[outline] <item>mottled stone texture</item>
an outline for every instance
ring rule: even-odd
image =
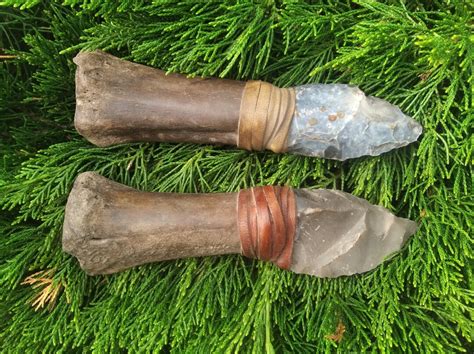
[[[417,224],[410,220],[397,217],[381,206],[372,205],[364,200],[343,192],[335,190],[301,190],[295,190],[296,197],[298,222],[293,254],[293,261],[290,269],[297,273],[303,273],[323,277],[334,277],[365,272],[375,268],[389,256],[400,249],[406,241],[417,229]]]
[[[416,140],[422,132],[422,126],[411,118],[402,113],[399,108],[383,100],[370,96],[366,96],[361,90],[354,86],[342,84],[312,84],[296,87],[296,108],[289,134],[288,143],[288,151],[304,155],[321,157],[342,160],[368,155],[375,156],[406,145]]]

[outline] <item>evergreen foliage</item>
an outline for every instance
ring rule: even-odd
[[[79,352],[162,351],[198,353],[217,352],[463,352],[473,352],[474,323],[473,250],[474,197],[473,192],[474,61],[473,3],[465,0],[423,1],[326,0],[321,2],[285,1],[180,2],[135,0],[121,1],[72,0],[41,2],[37,0],[7,0],[0,2],[0,206],[0,350],[8,352]],[[320,279],[279,270],[274,266],[233,256],[183,260],[146,265],[111,276],[87,277],[74,259],[61,251],[60,236],[67,195],[78,172],[91,170],[122,183],[147,191],[200,192],[232,191],[259,184],[286,184],[296,187],[343,189],[418,221],[421,227],[399,255],[365,275],[332,279]],[[253,153],[223,147],[182,144],[130,144],[107,148],[95,148],[73,131],[75,67],[71,59],[81,49],[99,49],[172,72],[237,79],[262,79],[284,86],[315,82],[349,82],[359,85],[366,92],[396,104],[423,124],[425,130],[419,142],[376,158],[361,158],[343,163],[283,154]]]

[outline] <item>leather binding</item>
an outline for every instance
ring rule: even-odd
[[[289,269],[291,265],[293,246],[296,230],[296,205],[294,193],[290,187],[267,186],[240,190],[238,197],[238,220],[240,237],[242,252],[244,256],[272,262],[282,269]]]
[[[245,86],[241,103],[239,119],[238,147],[250,150],[254,150],[258,151],[267,149],[279,153],[286,151],[288,135],[295,108],[295,92],[293,88],[279,88],[268,83],[260,81],[248,81]]]

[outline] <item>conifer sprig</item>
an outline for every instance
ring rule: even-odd
[[[327,1],[315,3],[296,1],[149,2],[141,0],[116,1],[72,0],[50,2],[6,0],[0,10],[0,55],[0,79],[0,319],[0,348],[7,351],[82,352],[154,351],[201,352],[473,352],[473,224],[474,216],[473,137],[473,5],[465,1]],[[321,279],[280,271],[271,265],[232,256],[172,261],[142,266],[111,276],[87,277],[74,259],[61,251],[60,237],[66,199],[77,173],[91,170],[140,190],[175,192],[223,192],[260,184],[286,184],[296,187],[341,189],[387,207],[399,215],[417,220],[421,228],[400,253],[368,274],[336,279]],[[342,163],[298,156],[247,152],[226,147],[181,144],[129,144],[106,148],[92,147],[73,130],[75,67],[71,59],[79,49],[104,49],[130,60],[185,74],[247,79],[263,79],[285,86],[316,82],[357,83],[365,92],[390,100],[422,123],[425,129],[419,143],[375,158],[362,158]]]

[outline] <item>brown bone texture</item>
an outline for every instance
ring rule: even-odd
[[[294,192],[288,187],[257,187],[233,193],[192,194],[143,192],[112,181],[93,172],[84,172],[77,177],[67,201],[62,242],[64,251],[78,258],[81,266],[88,274],[108,274],[146,263],[183,258],[241,253],[246,256],[272,262],[284,269],[288,269],[291,263],[296,217]]]
[[[77,64],[76,79],[76,103],[75,126],[79,133],[98,146],[107,146],[120,143],[150,141],[236,144],[239,112],[245,82],[219,79],[188,78],[177,74],[167,75],[161,70],[126,61],[100,51],[79,53],[73,60]]]
[[[289,269],[291,265],[293,245],[296,229],[296,206],[294,193],[292,189],[288,187],[266,186],[262,187],[256,187],[240,191],[238,199],[238,216],[240,236],[242,248],[242,254],[247,257],[260,259],[266,261],[271,261],[281,268],[285,269]]]
[[[108,274],[146,263],[181,258],[240,253],[241,248],[236,214],[237,193],[190,194],[142,192],[107,179],[93,172],[85,172],[77,177],[67,202],[63,230],[63,250],[77,257],[82,268],[89,274]]]
[[[257,81],[244,82],[220,79],[187,78],[177,74],[167,75],[161,70],[126,61],[100,51],[79,53],[73,60],[77,64],[76,79],[76,103],[75,126],[79,133],[95,145],[106,146],[120,143],[149,141],[211,143],[234,145],[250,150],[260,150],[267,149],[277,152],[286,151],[288,134],[295,107],[295,95],[293,89],[280,89],[268,83]]]

